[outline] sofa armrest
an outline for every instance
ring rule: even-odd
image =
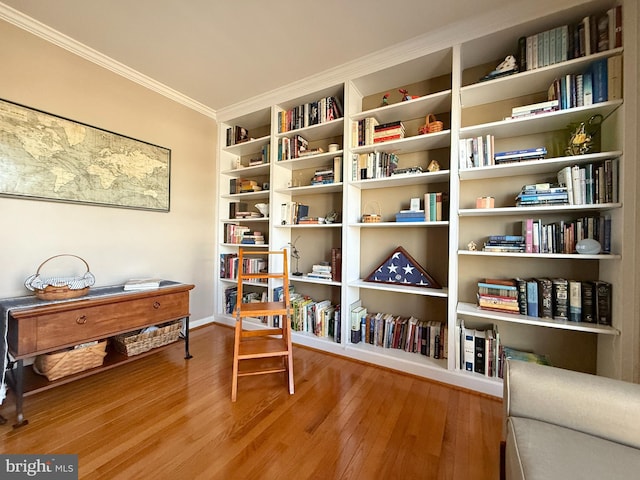
[[[507,360],[504,377],[504,397],[505,419],[510,416],[525,417],[569,428],[636,448],[640,447],[640,385],[588,374],[516,360]]]

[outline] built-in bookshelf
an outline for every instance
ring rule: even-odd
[[[476,58],[470,53],[478,50],[477,40],[460,46],[462,82],[459,139],[490,136],[497,152],[543,146],[548,152],[546,158],[471,168],[459,162],[459,195],[457,257],[458,299],[454,329],[461,326],[500,332],[500,344],[548,358],[555,365],[576,370],[604,373],[599,359],[603,352],[598,348],[619,335],[621,312],[612,301],[614,325],[602,325],[595,321],[573,321],[551,317],[482,309],[477,306],[478,282],[484,279],[526,279],[561,278],[582,281],[606,281],[620,289],[620,263],[623,258],[620,231],[622,203],[617,200],[607,203],[516,206],[516,197],[524,185],[545,183],[558,184],[558,171],[568,166],[597,165],[613,159],[624,169],[624,145],[615,131],[623,124],[622,98],[616,98],[596,103],[514,118],[508,118],[513,109],[545,99],[554,80],[585,73],[592,63],[623,54],[620,47],[483,82],[469,80],[486,58]],[[593,254],[482,251],[483,241],[490,235],[524,235],[523,222],[532,218],[541,223],[560,224],[588,216],[599,217],[605,215],[611,218],[614,239],[611,253]],[[567,17],[552,16],[486,37],[481,41],[488,46],[497,45],[493,38],[515,42],[520,38],[568,24],[577,26],[587,14],[567,12]],[[565,153],[572,127],[601,114],[601,145],[586,155],[570,156]],[[490,196],[495,202],[494,208],[476,208],[476,198]],[[464,342],[464,333],[457,330],[452,339],[459,350]],[[491,383],[492,378],[467,371],[470,376],[482,377]],[[588,14],[597,15],[608,9],[595,9]],[[453,368],[459,368],[463,352]]]
[[[537,354],[562,367],[620,378],[629,341],[621,339],[637,320],[621,285],[636,277],[624,258],[632,251],[635,236],[624,227],[630,217],[624,204],[633,201],[634,170],[624,161],[632,144],[628,117],[637,114],[637,98],[620,98],[510,119],[512,109],[545,101],[554,79],[583,74],[594,62],[625,54],[624,45],[485,81],[479,81],[509,54],[517,54],[520,39],[571,24],[615,6],[613,2],[595,1],[559,11],[447,46],[424,46],[397,61],[383,60],[378,67],[355,69],[357,75],[345,74],[343,80],[314,83],[312,88],[292,87],[288,99],[284,89],[250,114],[227,110],[219,128],[220,157],[217,259],[237,251],[238,245],[224,240],[225,225],[232,223],[264,233],[265,245],[247,245],[259,249],[296,248],[298,258],[290,257],[291,283],[296,293],[318,302],[330,302],[340,320],[339,335],[318,335],[311,331],[294,331],[293,342],[495,395],[502,395],[501,379],[467,371],[461,366],[459,326],[495,331],[505,346]],[[612,287],[612,325],[570,321],[481,309],[477,305],[478,282],[483,278],[541,277],[607,281]],[[482,252],[482,243],[487,236],[520,234],[523,221],[531,217],[545,224],[606,216],[611,228],[610,254]],[[558,172],[566,167],[597,166],[612,159],[618,163],[618,198],[611,202],[576,205],[516,206],[515,198],[524,184],[556,183]],[[363,306],[370,313],[389,314],[439,326],[442,354],[435,357],[369,343],[351,336],[351,311]],[[399,245],[442,286],[437,288],[369,282],[365,278]],[[545,146],[547,155],[533,160],[471,167],[460,161],[460,139],[491,136],[495,152]],[[572,127],[601,115],[599,146],[583,155],[567,155],[565,151]],[[395,216],[417,198],[424,208],[425,195],[437,193],[443,198],[441,219],[398,221]],[[238,202],[251,211],[259,203],[269,204],[269,217],[230,218],[230,204]],[[234,320],[225,312],[225,289],[234,285],[233,279],[221,279],[216,297],[216,320],[229,323]],[[307,275],[330,264],[335,248],[341,251],[340,275],[330,279]],[[232,179],[248,179],[263,187],[257,191],[231,193]],[[375,125],[387,125],[397,134],[400,121],[403,133],[374,144]],[[248,131],[248,138],[238,144],[226,145],[239,126]],[[273,296],[274,284],[251,285],[256,295]],[[339,105],[315,120],[311,116],[316,105]],[[440,130],[421,133],[429,118],[442,122]],[[478,197],[493,197],[493,208],[476,208]],[[366,123],[371,130],[366,145],[361,130]],[[633,29],[625,34],[625,43],[638,35]],[[254,159],[268,151],[264,164]],[[411,98],[403,101],[401,90],[408,91]],[[625,73],[634,61],[625,59]]]

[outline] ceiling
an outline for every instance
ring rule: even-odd
[[[271,0],[119,0],[99,1],[77,0],[2,0],[5,10],[34,22],[38,30],[48,30],[64,39],[64,43],[78,43],[183,95],[213,112],[288,84],[353,61],[369,54],[477,15],[478,4],[482,6],[482,12],[524,4],[530,0],[394,0]]]

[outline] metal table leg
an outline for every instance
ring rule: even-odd
[[[185,318],[185,332],[184,336],[185,344],[185,359],[191,359],[192,357],[189,350],[189,323],[190,317],[188,316],[186,317]]]

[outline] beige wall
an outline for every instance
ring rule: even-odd
[[[29,294],[23,285],[24,279],[35,272],[42,261],[55,254],[74,253],[85,259],[96,277],[96,286],[118,284],[131,277],[156,276],[197,285],[191,296],[192,321],[207,319],[213,315],[214,208],[216,199],[215,162],[216,122],[211,119],[9,24],[0,20],[0,98],[15,102],[171,149],[171,204],[169,213],[165,213],[28,200],[0,197],[0,297]]]

